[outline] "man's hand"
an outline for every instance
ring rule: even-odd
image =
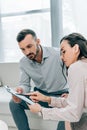
[[[66,98],[68,97],[68,93],[64,93],[60,96]]]
[[[12,98],[14,102],[18,103],[22,102],[20,101],[22,100],[17,97],[13,95],[12,94]],[[23,89],[19,87],[18,87],[14,90],[20,94],[23,93]]]

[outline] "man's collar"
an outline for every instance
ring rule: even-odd
[[[43,52],[43,54],[42,58],[45,59],[48,57],[49,57],[50,53],[49,55],[49,52],[46,47],[42,47],[41,45]]]

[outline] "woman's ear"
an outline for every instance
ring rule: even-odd
[[[76,53],[79,52],[79,46],[80,45],[76,44],[74,45],[74,49]]]

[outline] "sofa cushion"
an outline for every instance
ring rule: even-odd
[[[4,87],[0,87],[0,114],[10,114],[9,106],[9,102],[11,98],[11,94],[6,91]]]

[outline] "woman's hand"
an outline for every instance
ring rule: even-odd
[[[26,94],[29,95],[29,99],[30,97],[32,101],[36,102],[41,101],[50,103],[51,102],[51,98],[48,96],[46,96],[37,91],[33,92]]]
[[[29,108],[31,112],[36,113],[41,112],[42,108],[38,103],[36,103],[32,105],[28,105]]]

